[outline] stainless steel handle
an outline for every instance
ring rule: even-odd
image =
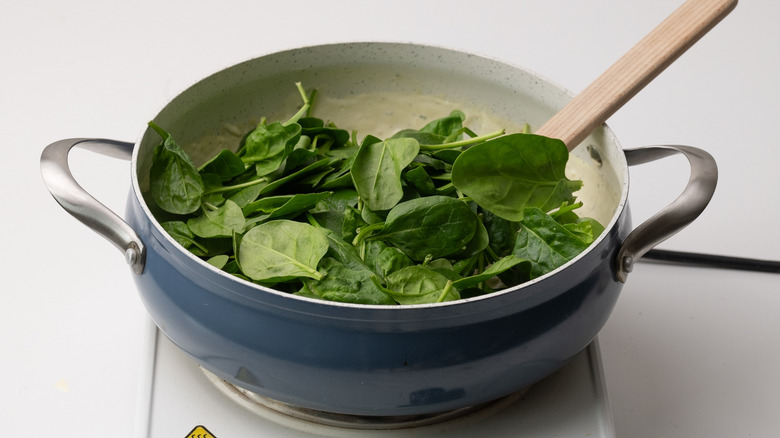
[[[654,247],[679,231],[699,216],[708,204],[712,197],[717,184],[718,172],[716,162],[710,154],[703,150],[689,146],[677,145],[658,145],[624,150],[629,166],[638,165],[679,153],[684,155],[690,163],[691,171],[688,183],[679,197],[662,210],[637,227],[628,235],[619,251],[616,259],[618,280],[624,282],[637,260]]]
[[[66,211],[116,246],[125,256],[127,262],[135,273],[139,274],[143,273],[146,251],[140,237],[124,220],[93,197],[77,183],[69,168],[68,156],[74,145],[116,158],[130,159],[134,145],[130,143],[105,139],[74,138],[54,142],[45,148],[41,156],[41,173],[45,184],[54,198]]]

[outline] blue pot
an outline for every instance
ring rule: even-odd
[[[65,139],[47,147],[42,156],[42,173],[49,190],[65,209],[114,243],[126,256],[144,304],[162,332],[206,370],[239,387],[287,404],[322,411],[352,415],[385,416],[433,414],[472,406],[500,398],[528,386],[559,369],[593,340],[611,313],[630,267],[649,249],[693,220],[709,202],[718,175],[713,159],[703,151],[686,146],[657,146],[624,151],[606,126],[598,129],[571,155],[592,169],[600,189],[580,199],[604,210],[606,230],[589,249],[559,269],[533,281],[486,296],[438,304],[393,307],[343,304],[298,297],[252,284],[220,271],[187,252],[164,232],[144,200],[152,150],[159,138],[145,130],[136,144],[94,139]],[[444,48],[394,43],[347,43],[294,49],[250,60],[209,76],[178,95],[153,118],[183,145],[199,142],[205,154],[213,153],[218,141],[207,139],[225,127],[245,123],[252,117],[286,109],[293,82],[300,81],[333,96],[383,92],[445,96],[449,101],[464,102],[511,123],[541,124],[570,99],[570,94],[536,74],[502,62]],[[628,165],[652,160],[674,153],[683,153],[692,165],[691,182],[673,206],[633,231],[627,206]],[[67,152],[75,145],[89,146],[98,151],[131,159],[132,185],[124,221],[96,202],[74,182],[67,166]]]

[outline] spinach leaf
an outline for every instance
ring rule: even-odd
[[[471,288],[482,282],[486,281],[510,269],[519,264],[524,263],[530,264],[529,261],[518,257],[514,255],[509,255],[502,258],[488,267],[487,269],[477,274],[454,281],[453,285],[460,290]]]
[[[590,218],[582,218],[573,223],[564,224],[564,227],[577,236],[586,244],[591,244],[604,230],[604,226],[594,219]]]
[[[387,279],[387,285],[385,291],[391,294],[394,299],[400,304],[420,304],[441,302],[461,299],[458,291],[453,287],[453,283],[446,277],[434,271],[419,265],[415,265],[404,268],[389,275]]]
[[[444,258],[438,258],[440,259],[435,259],[423,264],[423,266],[429,269],[439,273],[446,277],[450,280],[456,281],[462,278],[457,271],[456,273],[456,268],[448,259]]]
[[[581,218],[573,211],[582,206],[581,202],[574,204],[564,203],[560,208],[550,213],[550,216],[580,238],[584,243],[589,244],[593,242],[604,230],[604,226],[594,219],[585,217]]]
[[[261,188],[260,194],[266,194],[274,191],[286,184],[301,178],[329,164],[330,160],[326,158],[324,158],[301,169],[273,181]]]
[[[253,184],[243,188],[230,195],[228,198],[234,202],[238,205],[243,208],[252,202],[257,199],[260,194],[260,190],[264,187],[263,182],[258,184]]]
[[[385,219],[387,215],[387,212],[379,212],[373,211],[367,208],[362,208],[360,212],[361,214],[361,219],[368,224],[372,225],[375,224],[384,223]]]
[[[565,202],[573,202],[574,198],[573,193],[581,187],[581,182],[569,180],[565,175],[565,168],[568,157],[568,152],[564,144],[559,140],[531,134],[510,134],[474,146],[462,152],[453,164],[452,173],[452,181],[455,187],[467,195],[483,208],[503,218],[514,222],[523,219],[522,213],[526,207],[537,207],[545,211],[549,211]]]
[[[537,208],[526,208],[523,212],[523,217],[513,250],[513,254],[522,259],[526,259],[531,263],[530,272],[531,278],[535,278],[550,272],[566,263],[587,248],[589,244],[560,224],[548,214]]]
[[[482,221],[487,231],[489,239],[489,246],[494,253],[500,256],[510,254],[514,246],[516,234],[520,226],[519,222],[513,222],[500,217],[486,210],[482,211]]]
[[[333,171],[320,180],[316,187],[325,190],[329,190],[339,188],[354,188],[350,171],[358,151],[361,147],[355,146],[341,148],[336,151],[328,151],[325,155],[333,159],[332,163]]]
[[[305,117],[298,120],[298,124],[302,126],[302,134],[312,138],[316,139],[318,149],[322,151],[328,150],[332,148],[345,146],[348,142],[350,137],[349,132],[343,129],[340,129],[331,124],[325,124],[323,120],[315,117]]]
[[[411,163],[419,151],[419,143],[412,139],[390,139],[385,141],[367,144],[361,146],[350,169],[350,173],[357,192],[368,208],[375,211],[380,210],[388,210],[397,204],[403,197],[403,189],[401,181],[402,170]]]
[[[332,195],[324,198],[313,207],[309,212],[322,226],[331,230],[342,236],[346,233],[353,233],[355,227],[360,226],[354,223],[354,227],[350,229],[347,223],[356,213],[359,217],[359,213],[354,212],[353,207],[357,205],[358,200],[357,193],[354,189],[342,189],[332,192]],[[346,240],[351,240],[354,235],[348,239],[343,237]]]
[[[463,128],[463,122],[466,117],[462,111],[458,110],[455,110],[451,112],[449,116],[433,120],[419,130],[423,132],[428,132],[445,137],[449,137],[460,132]]]
[[[559,208],[554,211],[548,213],[558,222],[564,225],[577,222],[580,218],[575,212],[575,210],[583,205],[581,202],[573,203],[564,202]]]
[[[163,139],[163,143],[154,148],[152,165],[150,171],[150,189],[153,200],[162,209],[173,214],[188,214],[197,211],[201,202],[201,196],[204,192],[204,184],[201,176],[189,157],[170,135],[152,121],[148,123]]]
[[[451,165],[455,162],[460,155],[462,151],[455,149],[444,149],[442,150],[438,150],[433,152],[432,157],[442,162],[447,163]]]
[[[209,251],[204,246],[197,242],[194,235],[185,222],[181,221],[167,221],[160,224],[165,231],[178,243],[188,250],[194,247],[195,251],[194,252],[199,255],[205,255]]]
[[[409,200],[399,204],[389,211],[384,226],[379,233],[370,237],[391,243],[400,249],[413,260],[421,261],[428,257],[437,258],[449,255],[459,250],[470,241],[476,232],[478,219],[465,202],[446,196],[432,196]]]
[[[436,188],[432,180],[426,170],[424,166],[417,166],[404,173],[404,180],[413,187],[420,195],[427,196],[432,195],[436,193]]]
[[[323,192],[319,193],[306,193],[290,195],[284,195],[260,198],[243,208],[243,214],[248,217],[257,212],[264,213],[263,220],[268,220],[287,217],[294,217],[312,208],[323,199],[330,196],[332,192]]]
[[[198,170],[201,174],[214,174],[219,176],[221,180],[228,180],[242,174],[246,169],[243,161],[236,155],[232,151],[225,149],[201,166]]]
[[[436,145],[441,144],[445,141],[445,137],[429,132],[424,132],[417,130],[411,129],[407,129],[398,132],[391,137],[391,139],[412,139],[416,141],[420,144],[425,144],[429,145],[432,144]]]
[[[378,273],[366,264],[358,253],[356,248],[338,237],[334,232],[326,228],[320,228],[327,238],[329,246],[326,256],[330,257],[352,270],[365,270],[374,273]]]
[[[322,262],[322,268],[328,272],[328,276],[318,281],[305,281],[306,286],[315,295],[325,300],[361,304],[379,304],[384,305],[395,304],[394,300],[374,284],[371,279],[372,273],[365,270],[353,270],[329,258],[325,258]]]
[[[325,276],[317,270],[317,265],[329,248],[328,240],[320,230],[308,224],[287,220],[276,220],[261,224],[251,229],[242,236],[238,253],[238,262],[245,275],[254,280],[272,283],[279,282],[302,277],[320,280]]]
[[[365,262],[372,270],[380,275],[382,279],[386,279],[390,274],[414,264],[414,262],[410,259],[398,248],[388,245],[380,241],[374,241],[370,242],[366,242],[365,254],[364,258]]]
[[[446,162],[442,160],[435,158],[427,153],[420,153],[414,159],[413,163],[422,165],[434,171],[444,171],[449,168],[451,163]]]
[[[234,233],[241,233],[246,225],[244,216],[240,207],[232,201],[226,200],[223,206],[213,210],[209,208],[205,208],[202,215],[188,220],[187,225],[193,234],[203,238],[224,237],[232,237]]]
[[[456,140],[461,133],[463,128],[462,123],[466,115],[462,112],[457,110],[452,112],[449,116],[433,120],[419,130],[411,129],[404,129],[395,134],[390,138],[411,138],[417,140],[419,144],[430,145],[439,145]]]
[[[275,122],[268,125],[261,123],[246,138],[245,146],[238,152],[244,163],[254,165],[258,176],[265,176],[278,168],[296,144],[301,134],[301,126],[296,123],[284,125],[280,122]]]
[[[476,228],[472,238],[462,249],[453,254],[459,258],[468,258],[481,253],[487,248],[490,242],[487,230],[481,220],[476,220]]]
[[[350,206],[346,206],[341,217],[341,237],[346,241],[351,241],[355,239],[360,229],[368,224],[363,219],[360,212],[356,209]]]
[[[294,148],[287,156],[277,170],[269,174],[272,178],[270,179],[275,179],[283,175],[289,174],[312,163],[318,159],[318,154],[316,150],[309,149],[310,139],[307,137],[302,135]]]
[[[220,254],[212,257],[205,261],[218,269],[223,269],[227,264],[229,260],[229,256],[224,254]]]
[[[212,257],[216,255],[228,253],[231,251],[232,245],[232,238],[228,237],[214,237],[216,238],[200,239],[201,244],[197,252],[192,247],[190,251],[202,258]],[[204,248],[205,252],[200,253],[200,247]]]
[[[223,188],[222,181],[219,175],[207,173],[201,173],[201,177],[204,185],[204,193],[202,194],[200,199],[201,205],[205,205],[218,206],[224,203]]]

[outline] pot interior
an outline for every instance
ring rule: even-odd
[[[300,82],[308,89],[318,89],[313,116],[333,121],[340,129],[357,130],[359,139],[369,134],[384,138],[403,128],[423,126],[429,120],[445,116],[455,109],[463,110],[468,118],[464,124],[481,134],[502,128],[515,133],[527,122],[533,131],[570,100],[571,94],[562,88],[527,70],[491,59],[442,48],[399,43],[348,43],[301,48],[275,53],[244,62],[210,76],[190,87],[167,104],[153,120],[173,135],[176,140],[199,164],[223,148],[236,149],[242,136],[251,129],[264,117],[269,121],[286,120],[300,107],[301,100],[294,82]],[[583,188],[577,195],[584,204],[579,215],[594,217],[610,230],[621,211],[627,195],[627,166],[620,145],[607,126],[598,129],[572,152],[567,172],[570,178],[583,180]],[[159,135],[147,128],[139,140],[133,156],[134,188],[140,200],[147,189],[153,149],[160,141]],[[150,217],[149,206],[142,205]]]

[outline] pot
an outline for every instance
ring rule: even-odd
[[[57,201],[70,213],[110,241],[124,253],[143,302],[160,331],[208,372],[234,385],[284,404],[331,413],[379,417],[427,415],[475,406],[518,391],[553,373],[593,341],[610,315],[633,263],[645,252],[695,219],[711,199],[717,178],[715,161],[704,151],[687,146],[654,146],[624,151],[608,127],[601,126],[573,151],[571,161],[581,163],[580,176],[592,190],[579,196],[586,205],[596,206],[606,230],[587,250],[557,270],[535,280],[490,295],[444,303],[408,306],[377,306],[334,303],[295,296],[246,282],[215,268],[186,251],[163,230],[145,201],[152,150],[160,140],[150,129],[144,129],[135,144],[103,139],[67,139],[50,144],[43,152],[41,164],[44,181]],[[517,126],[525,122],[537,127],[571,99],[571,94],[533,72],[492,59],[444,48],[400,43],[346,43],[301,48],[270,54],[232,66],[200,81],[171,100],[152,120],[173,133],[180,145],[191,145],[190,155],[213,154],[226,127],[241,126],[290,108],[288,102],[297,97],[293,84],[297,80],[318,89],[320,95],[364,105],[363,93],[408,96],[398,102],[418,102],[431,96],[465,106]],[[682,195],[663,211],[632,231],[627,201],[629,183],[628,166],[678,153],[685,154],[691,165],[691,178]],[[68,168],[67,154],[76,145],[131,160],[131,186],[124,220],[96,201],[75,182]],[[387,108],[382,112],[410,110],[406,108]]]

